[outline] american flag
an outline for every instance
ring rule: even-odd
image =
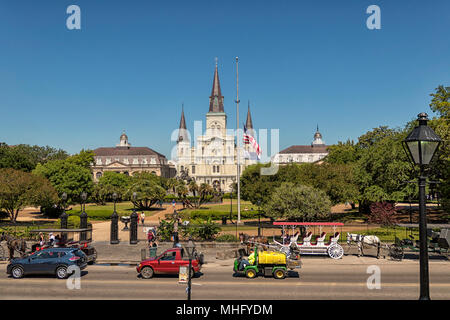
[[[248,144],[251,145],[256,152],[256,155],[259,161],[260,158],[261,152],[261,149],[255,138],[247,132],[247,128],[244,123],[244,131],[243,140],[244,144]]]

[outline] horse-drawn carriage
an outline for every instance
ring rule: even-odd
[[[427,241],[428,245],[427,249],[429,253],[436,254],[449,258],[450,254],[450,228],[440,228],[440,232],[436,232],[431,229],[427,229]],[[409,237],[401,240],[396,236],[394,244],[389,247],[389,254],[392,259],[401,261],[403,258],[405,253],[416,253],[420,251],[420,244],[418,240],[411,234],[409,234]],[[417,227],[416,225],[408,225],[404,224],[399,226],[404,228],[405,226],[406,230]]]
[[[32,253],[39,250],[52,246],[72,248],[78,248],[83,251],[87,255],[87,264],[94,264],[97,258],[97,252],[95,248],[91,245],[92,239],[92,228],[67,229],[53,228],[47,229],[38,229],[30,231],[34,233],[51,234],[56,235],[57,240],[52,243],[47,242],[42,246],[38,243],[32,246]]]
[[[48,241],[38,242],[34,243],[28,251],[26,240],[22,239],[19,239],[7,234],[1,234],[0,242],[4,240],[6,243],[9,253],[9,259],[11,260],[17,253],[21,258],[40,250],[51,247],[72,248],[79,248],[86,254],[88,263],[91,264],[95,263],[97,256],[97,250],[90,244],[92,241],[92,228],[80,229],[68,229],[49,228],[45,229],[39,229],[31,230],[30,232],[38,234],[47,234]],[[1,245],[0,247],[0,259],[6,260],[7,258],[5,251]],[[55,239],[49,236],[54,235]]]
[[[340,259],[344,255],[344,251],[342,247],[338,242],[340,237],[340,232],[336,231],[338,226],[343,226],[343,223],[325,222],[275,222],[272,224],[284,227],[283,228],[283,234],[286,234],[285,229],[291,227],[293,234],[293,230],[298,227],[303,231],[303,235],[301,236],[302,242],[296,242],[300,235],[299,231],[291,236],[288,242],[290,247],[297,251],[302,255],[327,255],[333,259]],[[333,232],[328,241],[325,241],[327,233],[322,231],[324,227],[333,227]],[[319,228],[319,235],[315,236],[315,241],[312,241],[313,233],[310,229],[316,226]],[[286,247],[287,243],[280,243],[274,240],[274,243],[282,247]],[[280,250],[286,250],[285,248]]]

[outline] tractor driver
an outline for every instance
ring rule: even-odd
[[[253,265],[255,261],[255,254],[253,249],[249,249],[249,253],[248,260],[246,259],[242,259],[240,262],[239,266],[239,270],[244,270],[244,268],[248,265]]]

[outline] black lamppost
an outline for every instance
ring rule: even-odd
[[[68,227],[68,216],[65,210],[67,197],[67,193],[64,192],[61,196],[62,203],[63,207],[63,211],[61,215],[60,216],[60,225],[61,229],[67,229]],[[61,236],[62,236],[62,240],[64,244],[65,243],[67,239],[67,233],[63,232]]]
[[[420,173],[418,181],[419,187],[419,225],[420,259],[420,300],[429,300],[429,281],[428,258],[427,227],[425,200],[425,194],[426,180],[425,169],[430,163],[438,147],[442,140],[431,128],[427,126],[428,116],[426,113],[420,113],[418,116],[419,125],[415,127],[403,142],[404,148],[408,150],[407,154],[413,164],[419,165]]]
[[[84,192],[81,194],[82,206],[82,212],[80,215],[80,229],[85,229],[87,228],[87,224],[88,216],[86,212],[85,211],[85,202],[87,198],[87,196],[86,192]],[[86,232],[81,232],[80,236],[80,240],[86,240],[86,236],[87,236]]]
[[[137,193],[135,192],[133,192],[133,202],[134,206],[133,211],[130,217],[130,244],[137,244],[137,228],[138,216],[136,212],[136,207],[135,202],[136,204]]]
[[[64,192],[61,196],[62,203],[63,207],[63,211],[61,215],[60,216],[60,225],[61,229],[67,229],[68,225],[68,218],[67,214],[65,210],[66,203],[65,203],[67,199],[67,193]]]
[[[110,244],[117,244],[119,243],[118,234],[118,215],[116,211],[116,205],[117,197],[118,197],[117,193],[113,193],[112,198],[113,196],[114,205],[114,209],[113,213],[111,217],[111,223],[110,240]]]
[[[261,228],[260,222],[261,210],[260,211],[261,200],[259,199],[257,200],[258,210],[258,237],[260,236],[260,232]]]
[[[186,246],[186,250],[188,254],[189,259],[188,278],[188,282],[187,291],[188,295],[187,300],[191,300],[191,279],[193,274],[192,269],[192,259],[194,252],[195,246],[192,240],[190,238]]]

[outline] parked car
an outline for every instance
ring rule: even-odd
[[[30,274],[55,274],[57,278],[62,279],[67,278],[70,274],[68,268],[71,266],[78,266],[82,271],[87,265],[87,256],[78,248],[47,248],[36,252],[24,258],[19,258],[11,260],[11,261],[7,267],[7,274],[10,274],[12,277],[17,279]]]
[[[172,248],[167,250],[163,253],[161,255],[144,260],[137,266],[137,271],[143,278],[147,279],[152,278],[154,274],[178,274],[180,266],[189,266],[189,259],[187,254],[183,248]],[[191,275],[193,276],[200,271],[203,263],[203,254],[199,254],[196,252],[194,252],[194,256],[192,260],[192,264]]]

